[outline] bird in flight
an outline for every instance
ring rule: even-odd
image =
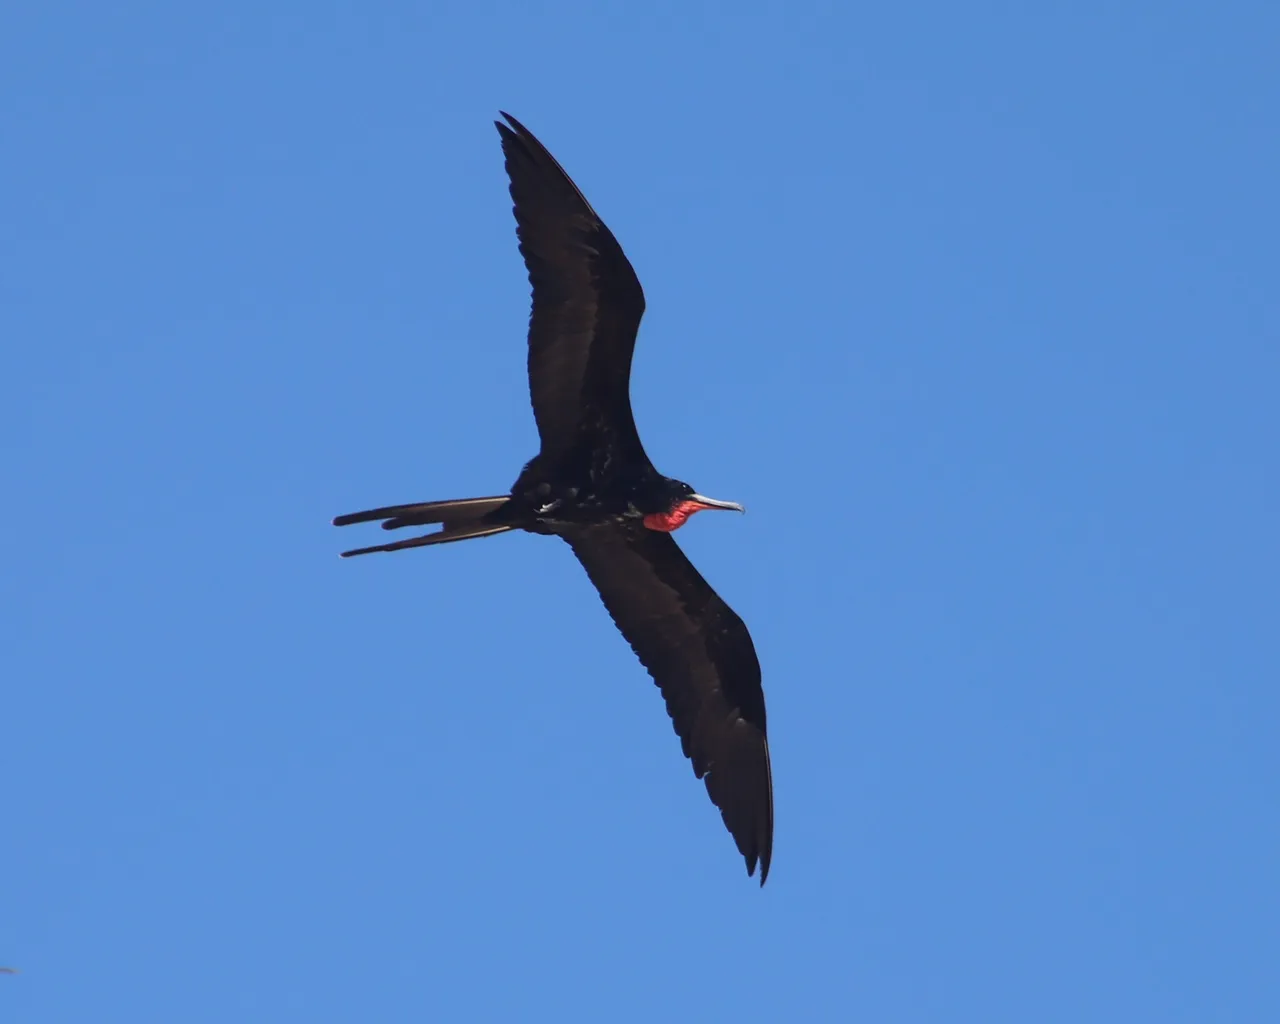
[[[525,465],[508,495],[388,506],[336,517],[337,526],[381,520],[384,530],[437,524],[440,529],[422,536],[346,551],[342,557],[440,544],[519,530],[563,538],[581,562],[616,625],[660,689],[681,744],[753,875],[758,864],[762,886],[770,867],[773,829],[772,785],[760,667],[747,626],[694,568],[671,534],[702,510],[744,510],[740,505],[703,496],[686,483],[659,474],[646,455],[633,418],[629,390],[633,351],[645,304],[642,286],[616,239],[557,161],[529,130],[504,111],[499,128],[520,246],[532,288],[527,364],[532,405],[540,437],[540,452]]]

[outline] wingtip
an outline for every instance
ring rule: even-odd
[[[763,888],[768,877],[770,864],[768,859],[764,857],[760,857],[758,863],[760,871],[759,886]],[[753,856],[746,857],[747,868],[749,877],[754,876],[757,866],[757,858]]]

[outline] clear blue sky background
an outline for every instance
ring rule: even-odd
[[[1280,411],[1280,142],[1280,7],[1273,3],[469,3],[10,3],[0,17],[0,430],[3,440],[0,942],[0,1021],[19,1023],[429,1020],[1027,1022],[1280,1021]],[[378,533],[333,530],[331,516],[373,504],[501,492],[536,446],[523,369],[527,297],[493,119],[500,107],[527,122],[573,174],[630,253],[650,298],[633,382],[640,429],[659,467],[751,512],[694,520],[679,540],[752,629],[765,671],[777,796],[777,842],[770,884],[756,888],[683,759],[659,698],[564,545],[524,535],[346,563],[336,553]]]

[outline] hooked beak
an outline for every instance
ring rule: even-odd
[[[745,507],[739,503],[717,500],[695,493],[690,495],[688,500],[695,502],[700,510],[730,510],[745,513]]]

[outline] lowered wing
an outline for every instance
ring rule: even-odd
[[[704,580],[669,534],[650,531],[638,523],[633,527],[608,524],[588,527],[565,536],[599,592],[613,620],[660,688],[684,751],[720,813],[752,875],[759,861],[762,886],[769,871],[772,850],[773,804],[765,709],[759,663],[746,625]]]

